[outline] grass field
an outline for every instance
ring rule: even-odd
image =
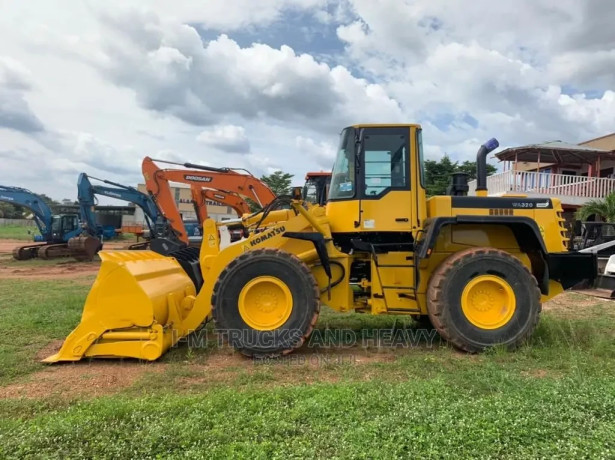
[[[39,234],[38,229],[34,226],[28,226],[30,227],[15,225],[0,225],[0,239],[5,239],[32,240],[34,235]],[[28,229],[32,233],[28,234]]]
[[[498,349],[482,355],[460,354],[438,341],[421,340],[415,347],[408,342],[397,348],[379,348],[373,340],[353,347],[343,341],[330,348],[304,349],[286,359],[259,364],[240,357],[226,347],[218,347],[210,326],[206,329],[208,340],[196,349],[181,345],[153,364],[105,361],[46,367],[37,362],[43,348],[63,337],[78,323],[91,278],[58,281],[0,280],[0,396],[0,457],[104,457],[281,458],[314,457],[344,458],[437,457],[563,457],[592,456],[606,458],[615,456],[615,309],[611,303],[569,293],[545,312],[531,343],[514,353]],[[369,337],[375,330],[414,331],[415,324],[409,319],[336,314],[325,310],[317,326],[320,333],[339,328]]]

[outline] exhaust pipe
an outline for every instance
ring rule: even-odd
[[[476,190],[476,196],[487,196],[487,184],[486,161],[487,154],[499,147],[499,142],[494,137],[483,144],[478,150],[476,160],[477,167]]]

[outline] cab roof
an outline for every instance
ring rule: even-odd
[[[422,129],[420,124],[401,124],[391,123],[375,124],[371,124],[367,123],[369,124],[359,124],[351,125],[351,127],[356,128],[367,128],[390,127],[413,127],[418,129]]]

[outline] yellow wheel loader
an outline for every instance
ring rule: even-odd
[[[296,192],[289,209],[275,209],[276,199],[260,213],[243,219],[251,237],[221,249],[217,223],[207,219],[198,261],[183,262],[148,251],[101,251],[102,266],[85,305],[82,320],[65,341],[60,351],[45,361],[75,361],[87,357],[130,357],[153,361],[212,316],[218,331],[240,352],[253,357],[281,356],[300,347],[311,333],[322,303],[341,312],[356,311],[374,314],[406,314],[431,323],[444,338],[459,349],[474,353],[499,344],[513,348],[530,336],[539,320],[542,302],[596,275],[596,256],[567,251],[567,237],[559,199],[529,198],[525,196],[487,197],[485,165],[487,153],[497,147],[497,140],[488,141],[477,154],[477,196],[467,196],[467,182],[456,176],[447,196],[426,197],[420,125],[358,125],[344,128],[333,171],[326,206],[305,204]],[[203,285],[195,286],[191,280],[203,278]]]

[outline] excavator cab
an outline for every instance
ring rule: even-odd
[[[79,216],[75,214],[62,214],[52,216],[52,242],[57,243],[65,242],[76,234],[79,229]]]
[[[309,172],[306,176],[306,181],[302,191],[302,199],[307,202],[324,206],[327,199],[329,187],[331,180],[331,172]]]

